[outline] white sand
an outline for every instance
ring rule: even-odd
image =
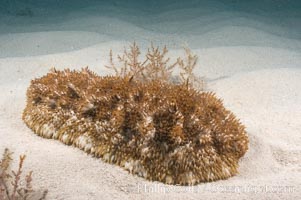
[[[0,37],[0,153],[8,146],[16,155],[27,154],[24,171],[33,170],[34,186],[49,189],[48,199],[140,199],[225,199],[298,199],[301,195],[301,75],[301,41],[290,37],[280,37],[279,33],[283,30],[272,25],[268,28],[260,29],[262,21],[255,26],[251,19],[242,19],[227,13],[211,15],[204,11],[204,21],[213,21],[227,15],[226,20],[202,28],[192,28],[193,23],[201,22],[186,15],[188,7],[182,10],[182,15],[187,17],[180,22],[185,24],[184,28],[187,33],[180,34],[168,33],[179,18],[171,20],[167,17],[174,12],[171,5],[170,10],[152,17],[153,22],[139,24],[137,19],[122,20],[108,17],[94,16],[83,16],[79,13],[70,13],[65,17],[70,19],[59,23],[49,22],[52,31],[41,30],[38,26],[26,27],[18,26],[25,31],[12,34],[2,33]],[[120,53],[124,45],[135,38],[144,47],[152,40],[160,44],[167,43],[171,48],[170,54],[173,58],[182,53],[178,48],[183,44],[188,43],[198,55],[200,62],[195,74],[205,76],[208,83],[208,89],[216,92],[218,97],[222,98],[226,107],[234,112],[246,126],[250,141],[250,149],[240,163],[240,174],[227,180],[203,184],[191,187],[169,186],[156,182],[150,182],[130,174],[119,167],[101,161],[88,155],[76,148],[64,145],[57,141],[45,139],[37,136],[23,123],[21,116],[26,100],[26,91],[31,79],[44,75],[53,66],[59,69],[67,68],[78,69],[87,66],[99,74],[107,74],[108,70],[102,66],[107,63],[109,48]],[[245,23],[240,27],[227,25],[228,18]],[[7,24],[0,24],[1,28],[14,29]],[[158,19],[162,19],[166,23],[153,23]],[[123,9],[120,15],[127,13],[127,8]],[[163,26],[166,30],[157,32]],[[93,32],[96,23],[99,27]],[[71,18],[78,15],[82,17]],[[194,8],[189,10],[194,13]],[[78,26],[81,28],[71,29]]]

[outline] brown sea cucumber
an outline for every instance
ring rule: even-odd
[[[205,182],[228,178],[236,174],[239,160],[248,149],[248,138],[244,127],[230,110],[225,109],[220,99],[216,98],[215,93],[200,91],[188,86],[187,82],[183,84],[173,84],[157,78],[146,81],[133,78],[133,74],[122,76],[98,76],[87,68],[80,71],[72,71],[68,69],[61,71],[53,70],[43,77],[33,80],[27,92],[27,104],[23,114],[23,119],[27,126],[40,136],[59,140],[66,144],[75,146],[94,156],[102,158],[106,162],[117,164],[132,173],[153,181],[159,181],[169,184],[192,185],[201,182]]]

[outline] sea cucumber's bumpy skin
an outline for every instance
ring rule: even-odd
[[[215,97],[213,93],[199,92],[193,89],[188,89],[184,86],[168,84],[157,81],[145,83],[131,81],[125,78],[115,77],[101,77],[86,69],[80,71],[58,71],[54,70],[43,77],[32,81],[27,93],[27,105],[23,114],[23,120],[35,133],[43,137],[57,139],[68,145],[73,145],[106,161],[121,166],[130,172],[150,180],[163,182],[169,184],[192,185],[201,182],[205,182],[228,178],[236,174],[238,166],[238,160],[244,155],[248,148],[248,138],[244,128],[231,112],[224,108],[221,101]]]

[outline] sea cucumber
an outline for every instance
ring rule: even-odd
[[[216,97],[214,93],[200,91],[180,85],[172,84],[156,80],[145,83],[116,76],[99,76],[86,68],[79,71],[66,70],[62,71],[53,70],[43,77],[32,80],[27,92],[27,104],[23,114],[23,119],[27,126],[40,136],[60,140],[65,144],[75,146],[107,162],[117,164],[132,173],[152,181],[159,181],[168,184],[191,185],[199,183],[229,178],[237,173],[238,162],[248,149],[248,138],[244,127],[232,112],[224,108],[221,100]]]

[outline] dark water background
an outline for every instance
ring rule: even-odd
[[[176,43],[185,41],[191,48],[223,46],[239,46],[243,45],[258,46],[263,46],[301,50],[301,0],[186,0],[114,0],[110,1],[96,0],[0,0],[0,36],[6,34],[57,31],[86,31],[101,34],[103,38],[96,37],[84,42],[87,45],[111,40],[134,41],[141,41],[146,40],[172,42]],[[248,34],[255,30],[256,34]]]

